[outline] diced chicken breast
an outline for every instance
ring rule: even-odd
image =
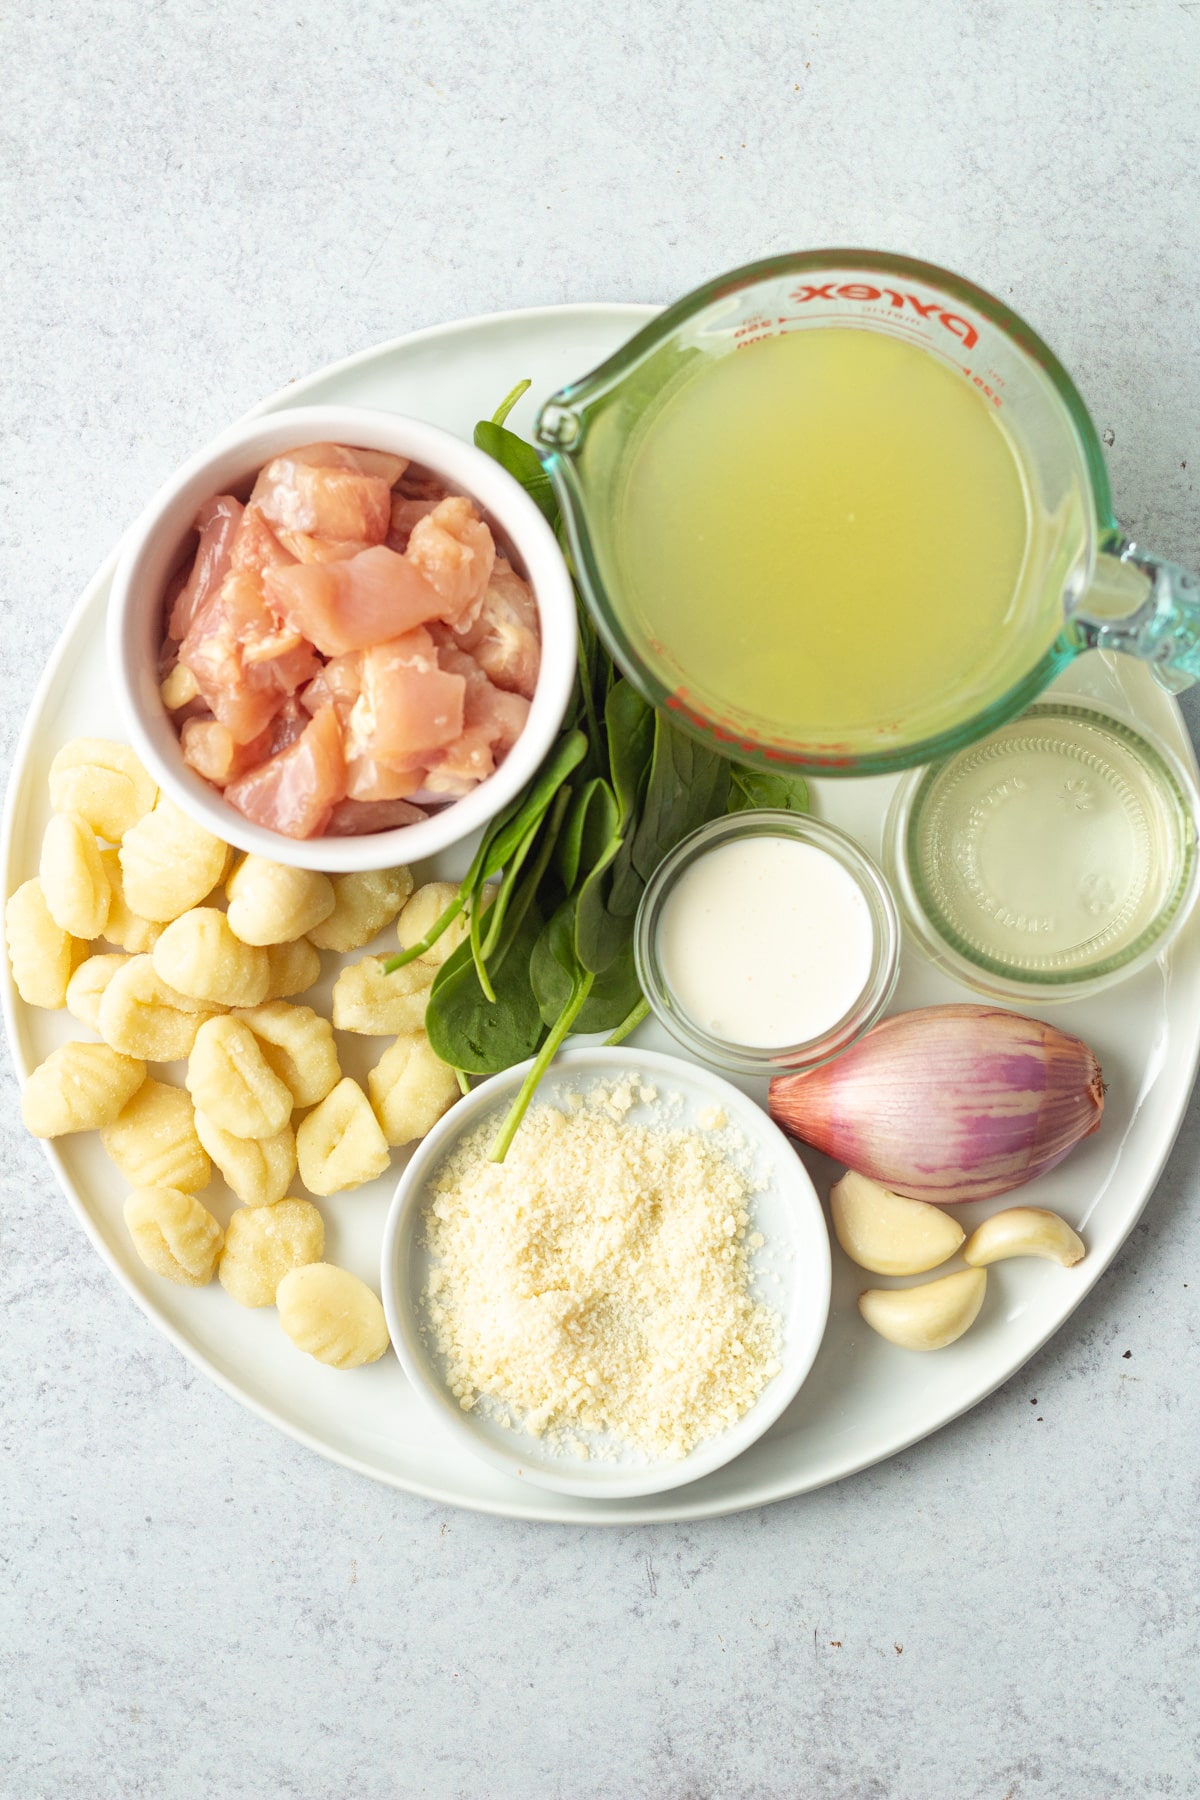
[[[440,615],[443,599],[408,559],[378,544],[344,562],[299,565],[267,572],[266,594],[279,616],[329,657],[380,644]]]
[[[427,773],[427,791],[457,797],[490,775],[521,733],[528,716],[529,703],[524,697],[496,688],[464,652],[445,648],[439,650],[439,665],[461,672],[466,683],[463,732],[457,740],[445,747]]]
[[[221,495],[205,503],[196,515],[195,528],[199,534],[199,542],[188,578],[174,601],[169,614],[168,635],[181,643],[196,616],[221,585],[230,569],[231,549],[241,524],[244,508],[233,496]]]
[[[295,559],[293,555],[284,548],[257,507],[249,504],[245,510],[231,548],[230,565],[232,569],[261,575],[267,568],[286,565]]]
[[[307,446],[287,453],[291,460],[316,467],[349,469],[384,479],[392,486],[401,479],[409,465],[407,459],[389,452],[340,445],[326,442]]]
[[[280,531],[279,541],[293,559],[301,563],[326,563],[346,560],[359,554],[366,546],[359,540],[339,540],[323,538],[299,532]]]
[[[383,477],[361,473],[355,468],[315,466],[291,455],[274,459],[260,473],[250,499],[275,529],[315,534],[332,539],[359,540],[367,544],[382,544],[390,526],[391,486]]]
[[[262,732],[282,706],[285,696],[313,677],[319,664],[310,647],[298,633],[281,629],[266,605],[260,578],[248,572],[232,572],[194,621],[178,653],[180,662],[191,669],[201,695],[218,721],[227,726],[238,744],[248,744]]]
[[[362,692],[352,711],[350,722],[352,754],[365,755],[400,769],[415,769],[427,765],[436,751],[455,741],[462,734],[466,683],[464,677],[439,669],[436,649],[428,632],[420,628],[364,651]]]
[[[366,834],[395,829],[429,817],[426,810],[403,799],[368,802],[347,798],[336,805],[324,828],[324,835],[334,836]]]
[[[300,695],[301,702],[310,714],[315,714],[324,704],[333,704],[338,712],[339,722],[345,727],[351,710],[361,691],[362,681],[362,652],[354,652],[329,659]]]
[[[429,516],[435,509],[441,496],[437,498],[414,499],[393,493],[391,508],[391,524],[386,542],[388,547],[402,554],[407,548],[412,530],[419,519]]]
[[[456,633],[458,643],[473,656],[496,687],[533,699],[540,665],[540,639],[537,609],[531,589],[503,557],[497,559],[476,619],[467,628]]]
[[[421,790],[425,782],[425,768],[417,768],[401,770],[393,769],[369,757],[352,757],[347,756],[347,797],[364,803],[403,799]]]
[[[452,494],[437,504],[433,511],[413,524],[405,557],[420,571],[441,597],[441,616],[458,629],[465,629],[478,614],[495,562],[495,549],[492,534],[468,498]]]
[[[225,798],[253,822],[297,839],[320,835],[337,804],[345,797],[345,771],[341,731],[334,708],[326,705],[311,720],[299,738],[288,747],[225,788]]]

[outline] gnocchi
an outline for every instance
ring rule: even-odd
[[[295,1136],[289,1124],[274,1136],[256,1140],[239,1137],[223,1129],[200,1108],[195,1109],[195,1128],[200,1142],[239,1201],[246,1206],[265,1206],[276,1202],[286,1194],[297,1168]]]
[[[170,1187],[191,1194],[206,1186],[211,1176],[211,1163],[197,1136],[191,1099],[183,1089],[148,1077],[111,1124],[101,1131],[101,1144],[133,1187]]]
[[[119,1054],[104,1044],[75,1041],[62,1045],[31,1073],[22,1092],[22,1116],[27,1129],[38,1138],[52,1138],[68,1133],[101,1128],[113,1122],[147,1077],[144,1061]]]
[[[178,661],[160,685],[160,693],[163,704],[167,711],[174,712],[181,710],[199,697],[200,691],[194,673],[186,664]]]
[[[10,966],[19,995],[26,1004],[52,1010],[60,1009],[65,1004],[67,989],[76,962],[77,942],[55,922],[46,903],[40,878],[35,877],[21,885],[8,899],[5,910],[5,927]]]
[[[274,1305],[279,1284],[289,1273],[307,1265],[319,1262],[324,1252],[324,1225],[318,1209],[309,1201],[287,1197],[269,1205],[235,1210],[229,1222],[218,1272],[220,1282],[233,1299],[245,1307],[264,1307]]]
[[[61,929],[79,939],[90,940],[103,934],[111,902],[111,888],[94,831],[83,818],[71,813],[55,813],[50,820],[43,839],[39,871],[45,901],[52,918]]]
[[[361,1087],[350,1078],[343,1078],[300,1124],[296,1133],[298,1163],[301,1180],[310,1192],[322,1196],[356,1188],[382,1174],[389,1167],[390,1156],[386,1140]]]
[[[286,999],[305,992],[319,979],[321,971],[320,954],[308,939],[303,937],[293,941],[265,947],[268,960],[268,988],[262,999],[267,1002]]]
[[[227,883],[228,921],[231,929],[244,943],[261,946],[283,943],[303,936],[333,913],[335,906],[334,888],[327,875],[288,866],[250,853],[238,866]]]
[[[319,948],[344,953],[362,948],[395,919],[413,890],[412,872],[404,866],[375,872],[354,872],[332,878],[335,895],[335,908],[326,919],[309,931],[310,942]]]
[[[390,1343],[383,1307],[375,1293],[353,1273],[317,1260],[286,1274],[277,1286],[275,1297],[281,1326],[295,1347],[326,1365],[344,1371],[382,1358]]]
[[[401,950],[410,948],[425,936],[458,893],[457,884],[447,882],[431,882],[417,889],[400,912],[397,933]],[[470,916],[464,911],[457,916],[418,961],[435,968],[441,965],[469,936]],[[497,893],[496,884],[489,884],[481,891],[480,908],[485,911]]]
[[[227,862],[228,847],[211,833],[188,818],[174,803],[161,796],[155,808],[124,834],[119,853],[126,903],[140,917],[165,925],[205,899],[222,878]]]
[[[437,969],[418,960],[388,974],[384,972],[384,959],[376,956],[366,958],[342,970],[334,985],[332,1000],[332,1019],[335,1027],[356,1034],[386,1036],[411,1033],[423,1028],[430,990]]]
[[[269,979],[269,965],[266,950],[242,943],[231,930],[224,914],[213,907],[197,906],[166,926],[153,949],[154,968],[162,980],[186,996],[216,1005],[235,1007],[255,1006],[265,998]]]
[[[67,1009],[83,1024],[99,1034],[99,1010],[104,991],[118,969],[131,960],[123,954],[99,954],[86,957],[74,971],[67,985],[65,998]]]
[[[103,935],[108,942],[131,954],[142,954],[151,952],[164,926],[141,918],[131,911],[125,898],[123,878],[118,849],[101,849],[101,859],[110,882],[110,907]]]
[[[193,1100],[218,1126],[238,1137],[256,1139],[276,1136],[289,1122],[293,1104],[291,1091],[269,1064],[257,1039],[244,1021],[224,1015],[207,1019],[198,1030],[188,1062],[186,1085]]]
[[[248,1026],[258,1040],[268,1064],[289,1090],[295,1107],[309,1107],[322,1101],[342,1077],[331,1024],[310,1008],[276,1002],[240,1012],[236,1015]]]
[[[50,799],[55,812],[76,814],[86,821],[96,836],[117,845],[128,830],[153,808],[158,795],[157,786],[128,745],[100,738],[79,738],[67,743],[54,757],[49,774]]]
[[[103,1040],[115,1050],[153,1062],[173,1061],[190,1055],[199,1028],[214,1013],[202,1003],[179,993],[160,979],[149,954],[128,958],[107,982],[99,1002],[97,1028]]]
[[[157,1275],[182,1285],[200,1287],[210,1283],[225,1239],[217,1219],[191,1193],[162,1185],[135,1189],[125,1201],[124,1218],[141,1261]]]
[[[368,1076],[368,1090],[374,1114],[389,1145],[397,1148],[424,1136],[460,1096],[456,1073],[435,1054],[424,1032],[399,1037]]]

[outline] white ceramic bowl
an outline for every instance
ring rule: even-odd
[[[767,1241],[752,1257],[760,1294],[783,1318],[782,1366],[744,1416],[681,1460],[645,1460],[627,1453],[582,1461],[548,1448],[537,1437],[499,1425],[478,1408],[465,1412],[446,1386],[434,1355],[421,1333],[421,1298],[431,1261],[419,1241],[429,1178],[458,1141],[492,1114],[502,1115],[531,1065],[524,1063],[480,1085],[453,1107],[421,1143],[401,1178],[388,1215],[382,1247],[381,1290],[394,1349],[411,1383],[460,1445],[528,1485],[588,1498],[613,1499],[653,1493],[689,1483],[722,1467],[760,1438],[792,1401],[813,1364],[825,1328],[830,1300],[831,1266],[828,1233],[820,1203],[800,1157],[764,1111],[739,1089],[704,1067],[658,1053],[621,1047],[567,1050],[556,1059],[541,1086],[535,1105],[634,1072],[665,1095],[680,1094],[684,1107],[664,1118],[658,1108],[635,1107],[629,1120],[698,1126],[703,1109],[719,1107],[744,1139],[765,1185],[753,1200],[752,1223]]]
[[[394,413],[344,406],[316,406],[285,411],[236,425],[182,467],[128,533],[112,583],[108,620],[108,652],[113,687],[129,738],[152,775],[180,808],[227,842],[283,863],[332,872],[375,869],[432,856],[486,824],[527,782],[547,753],[566,711],[576,668],[576,612],[570,578],[549,524],[521,486],[487,454],[438,427]],[[538,683],[524,731],[493,776],[467,795],[424,820],[396,830],[360,836],[293,839],[251,823],[184,763],[175,728],[161,702],[157,669],[163,626],[163,598],[201,503],[222,492],[247,493],[256,473],[271,457],[310,443],[328,441],[393,452],[432,469],[454,490],[469,494],[487,515],[500,542],[531,585],[538,608],[542,641]]]

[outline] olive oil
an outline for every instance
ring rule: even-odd
[[[945,729],[998,698],[1012,685],[1012,668],[1028,669],[1031,621],[1017,593],[1031,525],[1021,465],[996,409],[958,368],[911,341],[877,330],[813,326],[775,336],[702,363],[646,419],[629,449],[616,498],[622,599],[653,644],[661,678],[685,704],[780,744],[798,741],[852,748],[863,730]],[[1061,595],[1040,596],[1033,628],[1048,649],[1061,625]]]

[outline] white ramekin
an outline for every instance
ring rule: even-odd
[[[565,714],[576,669],[576,612],[570,577],[552,531],[539,509],[515,480],[487,454],[440,428],[402,415],[355,407],[311,405],[239,423],[186,463],[156,496],[126,538],[111,588],[107,632],[109,663],[115,698],[130,740],[162,790],[186,813],[230,844],[283,863],[330,872],[360,871],[416,861],[443,851],[487,823],[529,780],[548,751]],[[541,662],[537,686],[524,731],[493,776],[425,820],[391,831],[360,836],[295,839],[251,823],[184,762],[175,728],[161,701],[158,673],[164,594],[201,504],[221,492],[246,494],[258,470],[272,457],[317,441],[390,451],[431,469],[453,490],[468,494],[487,515],[500,543],[532,586],[541,628]]]

